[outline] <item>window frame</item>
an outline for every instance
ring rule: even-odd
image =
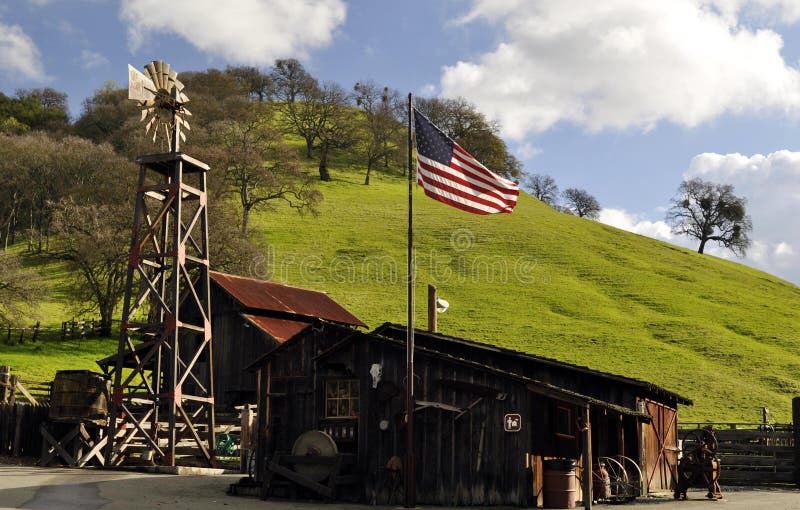
[[[358,379],[342,378],[329,378],[324,381],[324,391],[323,395],[324,403],[324,419],[336,420],[339,419],[358,419],[360,411],[360,383]],[[336,414],[330,414],[330,401],[336,401]],[[347,402],[347,414],[340,414],[343,402]],[[329,389],[332,384],[337,385],[333,396],[329,396]],[[343,388],[347,390],[344,396],[341,392]],[[353,390],[353,389],[355,389],[355,396]],[[356,410],[353,412],[354,406]]]

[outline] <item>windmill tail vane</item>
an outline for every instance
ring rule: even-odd
[[[145,133],[152,136],[153,143],[162,135],[170,151],[177,151],[181,141],[186,142],[185,130],[190,132],[191,128],[186,118],[192,115],[184,105],[190,101],[183,91],[184,87],[183,83],[178,80],[177,74],[168,63],[156,60],[146,65],[143,73],[132,66],[128,66],[129,76],[128,99],[136,101],[141,109],[141,121],[145,123]]]

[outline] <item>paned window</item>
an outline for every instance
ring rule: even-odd
[[[573,422],[572,409],[568,407],[559,405],[556,409],[556,434],[562,436],[574,437]]]
[[[326,399],[325,406],[327,418],[354,418],[358,416],[359,410],[359,386],[357,380],[330,380],[326,382]]]

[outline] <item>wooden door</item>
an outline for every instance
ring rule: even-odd
[[[651,423],[640,422],[641,452],[641,467],[645,477],[647,490],[649,492],[669,491],[674,490],[677,473],[677,410],[663,404],[648,399],[640,400],[640,409],[654,418]]]

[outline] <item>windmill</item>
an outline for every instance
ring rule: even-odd
[[[141,109],[141,121],[145,122],[147,135],[152,132],[152,139],[155,144],[160,132],[168,144],[169,151],[178,151],[180,141],[186,142],[186,136],[184,129],[188,132],[191,128],[186,118],[191,116],[191,112],[183,106],[190,101],[183,91],[184,85],[177,78],[177,74],[167,63],[160,61],[153,61],[144,67],[146,75],[142,73],[132,66],[128,65],[129,82],[128,99],[137,101]]]
[[[140,167],[120,335],[117,354],[99,362],[107,375],[113,378],[113,397],[110,402],[104,465],[119,465],[136,452],[160,465],[176,466],[178,452],[193,465],[198,461],[214,466],[214,388],[211,325],[206,177],[209,166],[177,150],[190,127],[186,119],[190,114],[184,105],[189,101],[176,74],[165,62],[155,61],[145,66],[143,74],[129,65],[129,98],[138,102],[146,130],[155,143],[161,136],[166,142],[168,152],[137,157]]]

